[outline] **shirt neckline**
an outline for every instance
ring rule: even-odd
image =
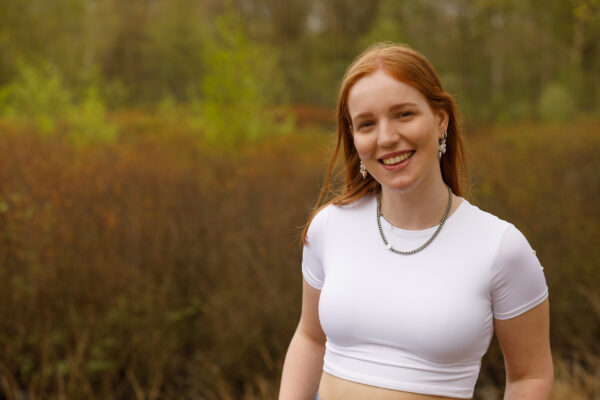
[[[381,225],[384,232],[386,234],[390,233],[396,236],[409,237],[416,237],[427,236],[432,234],[436,231],[439,226],[439,223],[433,226],[428,228],[417,230],[412,230],[400,228],[393,225],[383,216],[381,218]],[[461,201],[457,208],[454,211],[447,219],[445,224],[448,224],[450,221],[455,219],[454,217],[464,209],[467,207],[466,204],[470,204],[465,198],[459,197]],[[376,201],[375,206],[376,208]]]

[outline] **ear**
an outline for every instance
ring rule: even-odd
[[[447,131],[449,122],[449,115],[446,110],[442,108],[437,112],[439,120],[438,125],[442,133]]]

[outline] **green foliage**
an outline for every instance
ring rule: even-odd
[[[59,117],[68,113],[72,106],[72,95],[65,87],[61,76],[58,70],[48,63],[42,63],[37,66],[19,62],[19,75],[15,80],[2,88],[0,92],[0,114],[6,118],[22,122],[28,121],[32,123],[36,129],[45,134],[55,130]]]
[[[277,58],[273,51],[249,40],[243,30],[241,22],[234,14],[225,14],[215,19],[214,37],[206,41],[203,48],[204,74],[201,79],[201,92],[199,97],[192,95],[193,100],[190,104],[190,122],[192,127],[202,133],[208,142],[219,145],[232,146],[244,141],[255,141],[264,136],[289,130],[289,124],[275,123],[271,102],[280,82],[277,67]]]
[[[406,37],[403,31],[405,27],[401,10],[403,1],[393,0],[383,0],[380,5],[378,10],[376,22],[373,26],[371,30],[367,31],[365,35],[360,39],[361,47],[366,47],[376,42],[391,41],[399,43],[403,43],[406,41]]]
[[[145,82],[144,87],[139,87],[142,83],[133,76],[127,82],[140,93],[144,93],[145,101],[160,102],[163,97],[171,97],[175,100],[180,102],[186,99],[187,92],[190,88],[197,89],[199,79],[203,76],[203,59],[204,55],[202,50],[211,26],[211,18],[205,11],[203,1],[191,0],[171,0],[167,2],[156,2],[152,20],[137,28],[141,31],[140,36],[147,37],[144,57],[148,60],[145,66],[147,76],[151,76],[154,83],[149,85]],[[125,25],[129,24],[128,18],[123,18],[121,23]],[[139,69],[140,65],[134,64],[130,68]],[[139,46],[134,42],[130,44],[134,49]],[[116,65],[115,73],[121,75]]]
[[[68,134],[72,142],[77,146],[81,146],[89,144],[111,143],[115,140],[117,133],[117,126],[107,121],[106,108],[99,96],[98,91],[94,86],[90,86],[83,100],[79,105],[70,107],[67,117],[70,124]]]
[[[158,115],[164,120],[166,124],[173,126],[179,122],[182,116],[176,100],[174,97],[169,95],[164,97],[159,103],[157,109]]]
[[[116,126],[107,121],[106,109],[96,86],[92,85],[88,86],[86,93],[80,101],[76,101],[74,94],[64,85],[62,76],[56,67],[47,62],[42,62],[39,66],[23,63],[19,63],[19,74],[14,81],[0,89],[0,115],[6,119],[20,125],[30,125],[41,134],[60,133],[68,136],[74,145],[79,146],[86,144],[103,143],[113,142],[117,133]]]
[[[544,89],[540,97],[538,108],[538,113],[543,120],[551,122],[568,122],[574,118],[576,109],[575,100],[572,94],[565,86],[560,83],[552,83]]]
[[[261,126],[271,118],[261,112],[279,102],[333,106],[339,81],[351,60],[366,46],[374,42],[388,40],[407,43],[427,56],[437,69],[447,90],[456,96],[465,116],[472,119],[502,121],[531,118],[539,115],[539,93],[557,81],[566,83],[576,109],[593,115],[600,106],[600,40],[600,6],[597,0],[538,0],[526,2],[518,0],[468,1],[347,0],[343,1],[306,0],[236,0],[108,1],[75,0],[53,1],[0,0],[0,86],[14,81],[23,73],[14,60],[48,59],[62,78],[62,84],[77,98],[83,98],[91,81],[108,107],[154,107],[166,96],[172,96],[178,104],[198,101],[204,104],[193,105],[195,126],[215,142],[245,140],[263,135]],[[51,112],[36,115],[36,124],[52,131]]]

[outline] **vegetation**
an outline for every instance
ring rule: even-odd
[[[207,100],[206,117],[215,123],[213,105],[217,102],[235,100],[242,109],[250,104],[279,103],[333,105],[339,80],[351,59],[373,41],[390,40],[409,44],[429,57],[463,110],[470,117],[488,121],[511,121],[523,119],[553,119],[558,112],[561,120],[583,114],[600,115],[600,3],[596,0],[537,0],[437,1],[375,0],[371,1],[279,0],[148,0],[68,0],[57,2],[38,0],[0,0],[0,88],[18,80],[22,73],[21,63],[55,69],[76,101],[84,98],[90,85],[94,85],[109,108],[157,104],[169,96],[179,103]],[[562,113],[563,99],[568,102],[569,113]]]
[[[429,57],[463,110],[472,181],[467,199],[513,223],[525,233],[543,263],[551,294],[551,332],[557,380],[553,398],[588,399],[600,396],[600,295],[600,253],[594,240],[600,236],[598,196],[600,137],[600,2],[593,0],[392,1],[256,0],[99,0],[0,0],[0,243],[0,399],[275,399],[283,358],[300,313],[300,233],[316,197],[329,152],[336,89],[345,67],[358,52],[375,40],[405,41]],[[477,399],[498,399],[504,377],[501,354],[495,342],[484,361],[476,392]]]
[[[136,398],[275,399],[282,360],[298,318],[301,276],[299,233],[316,195],[325,165],[328,136],[321,128],[306,126],[296,134],[280,135],[235,150],[216,149],[176,124],[165,126],[156,115],[123,113],[113,118],[121,131],[115,143],[75,149],[69,140],[4,126],[0,141],[0,375],[0,392],[5,399],[36,398]],[[594,241],[598,237],[599,203],[589,200],[598,196],[598,122],[572,125],[521,125],[470,128],[467,135],[474,184],[468,198],[479,206],[515,223],[526,234],[544,264],[552,299],[552,339],[557,371],[557,400],[568,390],[571,398],[589,399],[598,394],[598,347],[600,300],[598,294],[600,254]],[[485,358],[476,398],[497,398],[503,379],[503,365],[496,345]]]

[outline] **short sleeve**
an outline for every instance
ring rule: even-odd
[[[515,317],[529,310],[544,301],[548,296],[548,290],[542,267],[535,253],[521,232],[511,224],[504,233],[504,234],[494,262],[491,286],[492,305],[494,318],[503,320]]]
[[[320,290],[322,288],[325,276],[323,263],[324,255],[327,217],[329,212],[330,206],[328,206],[319,211],[312,220],[307,231],[306,239],[306,243],[303,248],[302,263],[302,273],[305,280],[313,287]]]

